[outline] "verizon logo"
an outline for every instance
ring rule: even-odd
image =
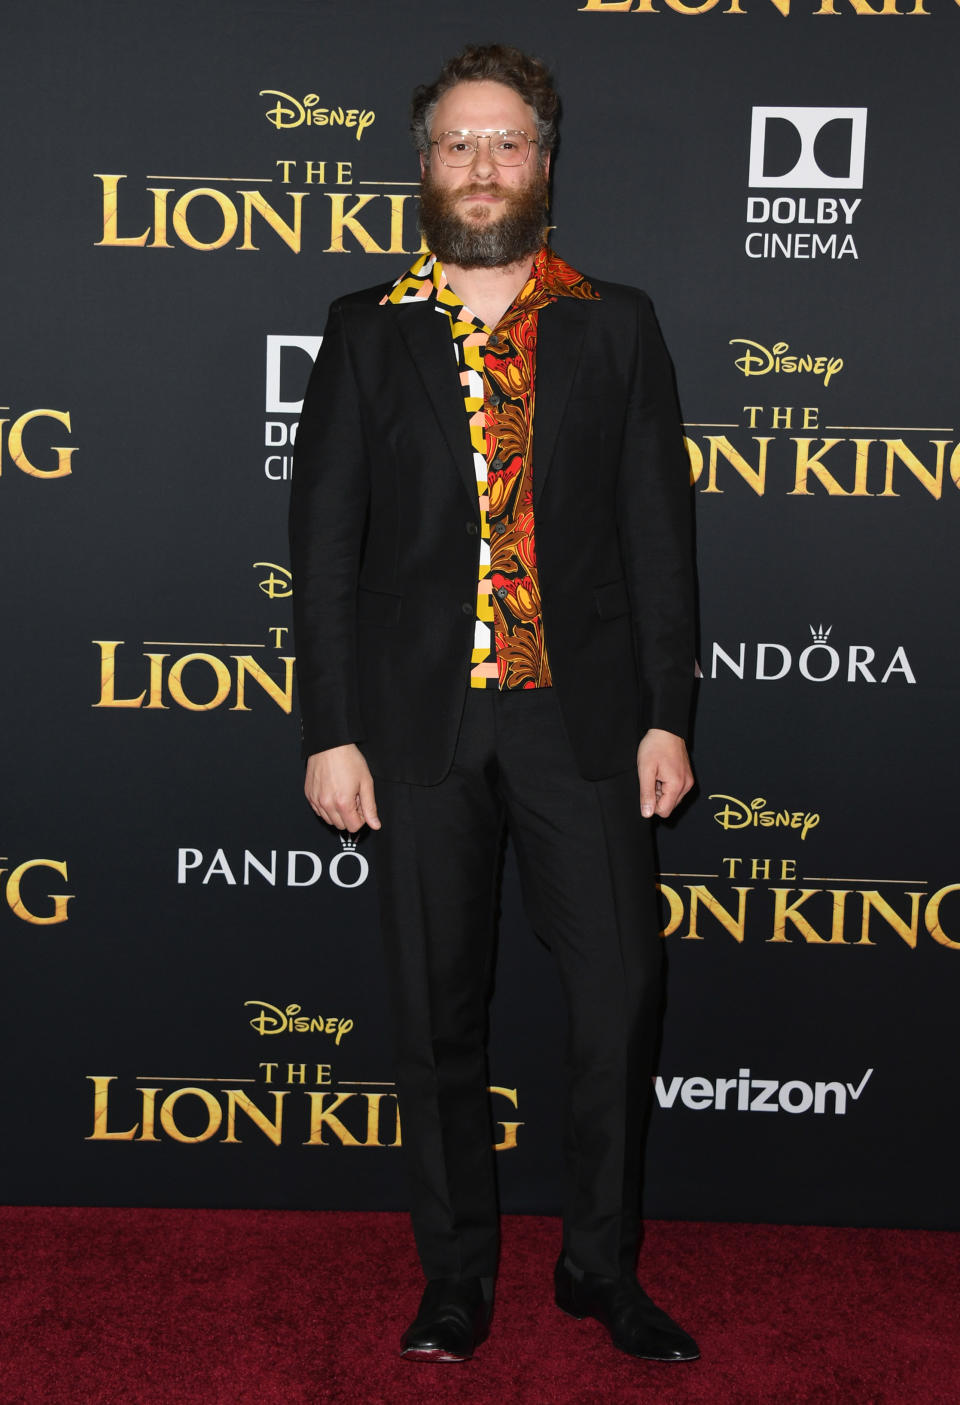
[[[674,1076],[667,1082],[659,1075],[654,1078],[655,1094],[660,1107],[670,1109],[680,1105],[694,1111],[712,1108],[719,1111],[804,1113],[812,1110],[816,1114],[845,1115],[848,1101],[855,1102],[859,1100],[874,1070],[868,1067],[858,1084],[836,1081],[817,1081],[813,1083],[796,1079],[781,1082],[775,1079],[753,1078],[748,1068],[741,1068],[737,1077]]]

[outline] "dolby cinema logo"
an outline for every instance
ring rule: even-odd
[[[783,107],[759,106],[752,108],[750,140],[745,252],[751,259],[858,259],[854,226],[863,198],[855,193],[863,188],[866,142],[867,109],[847,107]]]
[[[322,340],[320,335],[267,334],[266,339],[265,384],[265,428],[264,441],[266,452],[263,471],[266,478],[278,482],[289,481],[292,476],[293,453],[305,388]]]

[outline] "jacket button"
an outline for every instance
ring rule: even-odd
[[[475,612],[475,606],[470,603],[463,603],[461,607],[462,613],[465,615],[473,615]]]
[[[472,536],[477,534],[478,530],[476,523],[470,521],[466,523],[466,530],[467,534]]]

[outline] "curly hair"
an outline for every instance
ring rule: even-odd
[[[417,149],[426,160],[430,151],[429,132],[437,103],[446,92],[460,83],[482,81],[498,82],[514,90],[533,111],[535,116],[540,162],[556,146],[559,99],[549,70],[543,62],[510,45],[489,45],[469,45],[459,54],[446,61],[433,83],[418,86],[413,93],[410,131]]]

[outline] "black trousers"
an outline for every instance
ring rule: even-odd
[[[376,835],[378,887],[397,1042],[397,1078],[403,1142],[411,1175],[411,1211],[418,1250],[426,1277],[491,1277],[496,1271],[499,1240],[496,1183],[485,1049],[499,861],[504,824],[514,843],[527,916],[556,958],[567,1005],[564,1248],[576,1266],[609,1277],[634,1270],[638,1234],[642,1139],[649,1097],[660,991],[661,961],[650,823],[641,816],[636,769],[598,782],[583,780],[576,768],[552,689],[518,691],[468,690],[453,767],[440,785],[421,787],[375,779],[382,830]]]

